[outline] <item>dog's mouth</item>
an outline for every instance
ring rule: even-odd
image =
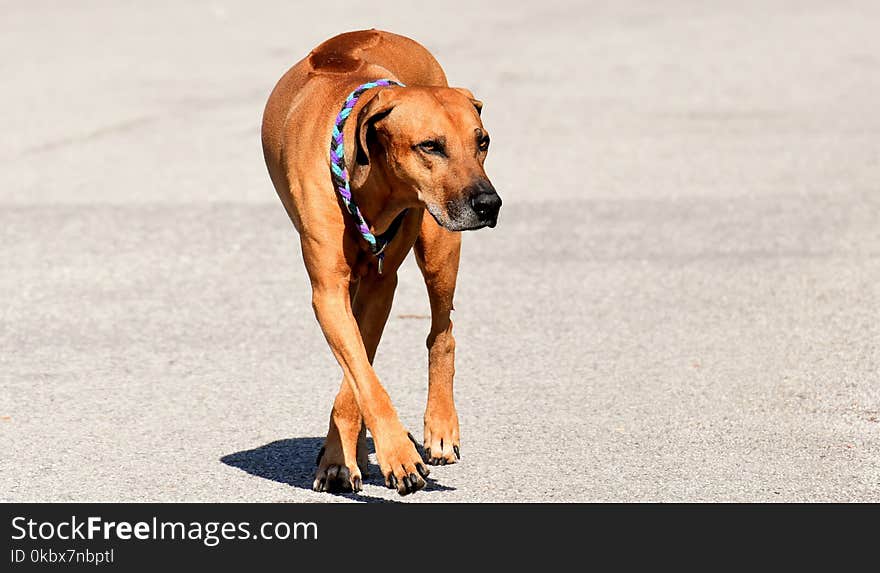
[[[472,207],[469,201],[463,199],[455,201],[448,201],[444,208],[438,205],[430,203],[426,205],[427,210],[438,224],[447,230],[456,232],[478,230],[486,227],[493,228],[497,225],[498,215],[497,209],[490,213],[480,213]]]

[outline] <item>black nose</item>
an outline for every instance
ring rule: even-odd
[[[487,222],[490,227],[494,227],[497,221],[498,213],[502,204],[501,198],[490,184],[485,186],[480,186],[481,188],[471,199],[471,206],[482,221]]]

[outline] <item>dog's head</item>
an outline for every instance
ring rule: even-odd
[[[453,232],[495,226],[502,201],[487,176],[483,166],[489,146],[489,136],[482,124],[480,116],[482,105],[469,91],[460,88],[408,87],[382,89],[359,111],[356,137],[358,149],[351,181],[356,188],[364,184],[372,170],[378,170],[395,193],[406,195],[401,200],[424,205],[439,224]]]

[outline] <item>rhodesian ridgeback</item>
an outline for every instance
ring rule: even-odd
[[[378,462],[387,486],[404,495],[423,488],[428,471],[414,440],[403,425],[371,365],[392,305],[400,265],[412,249],[427,287],[432,323],[427,339],[429,370],[423,444],[428,465],[454,464],[460,457],[459,421],[453,397],[455,343],[450,316],[459,265],[461,231],[495,226],[501,201],[483,169],[490,139],[480,119],[481,104],[468,90],[448,87],[444,72],[433,56],[415,41],[383,31],[371,30],[341,34],[321,44],[280,78],[265,107],[261,139],[268,169],[277,192],[300,237],[303,258],[311,284],[313,310],[344,377],[331,412],[328,435],[318,458],[315,491],[360,491],[366,466],[366,429],[373,435]]]

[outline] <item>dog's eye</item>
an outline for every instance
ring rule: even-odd
[[[479,139],[478,144],[480,150],[483,151],[487,151],[489,147],[490,141],[489,135],[485,135]]]
[[[440,155],[445,155],[445,151],[442,142],[435,140],[427,140],[417,144],[415,147],[422,151],[426,153]]]

